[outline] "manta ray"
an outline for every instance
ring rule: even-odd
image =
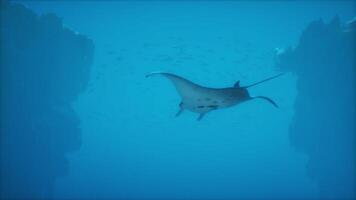
[[[145,76],[149,77],[157,75],[161,75],[167,78],[172,82],[175,87],[181,98],[181,101],[179,105],[179,110],[176,114],[178,117],[184,110],[188,110],[199,114],[197,120],[200,120],[208,113],[215,110],[234,106],[246,101],[254,99],[261,99],[265,100],[270,103],[277,108],[279,107],[274,101],[267,97],[263,96],[259,96],[251,97],[247,89],[248,88],[278,77],[284,74],[282,73],[274,76],[255,83],[247,86],[240,86],[240,81],[237,81],[232,87],[220,88],[211,88],[202,86],[195,83],[191,81],[179,76],[171,73],[157,72],[152,72]]]

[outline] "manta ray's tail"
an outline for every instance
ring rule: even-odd
[[[160,72],[152,72],[148,74],[145,76],[147,78],[154,75],[161,75],[166,73]]]
[[[278,108],[280,107],[271,99],[267,97],[263,96],[255,96],[257,97],[252,97],[252,99],[256,99],[257,98],[263,99],[274,105],[277,109]]]
[[[282,75],[284,75],[284,73],[281,73],[277,75],[271,77],[258,82],[247,86],[242,87],[244,88],[248,88],[259,84],[265,82],[276,78]]]

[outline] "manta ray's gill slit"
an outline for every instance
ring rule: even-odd
[[[211,99],[209,98],[203,98],[205,99],[198,98],[197,101],[200,102],[204,100],[207,101],[211,101]]]
[[[202,105],[195,107],[199,109],[208,108],[216,109],[220,106],[216,105],[211,105],[203,106],[205,105]]]
[[[218,105],[208,105],[207,107],[215,109],[219,108],[218,107]]]

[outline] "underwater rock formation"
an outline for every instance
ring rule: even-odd
[[[302,34],[298,46],[293,49],[291,48],[279,56],[279,61],[276,66],[284,71],[288,71],[297,74],[297,88],[298,94],[295,101],[295,111],[293,123],[290,127],[289,131],[291,143],[300,151],[306,153],[309,157],[308,170],[309,176],[318,182],[321,198],[356,198],[355,131],[355,80],[356,30],[353,22],[345,25],[341,24],[337,17],[328,24],[326,24],[320,20],[311,23]]]
[[[29,199],[51,198],[55,180],[68,172],[68,162],[66,158],[66,153],[79,149],[81,142],[80,137],[79,119],[70,105],[85,88],[88,82],[93,57],[94,47],[93,42],[87,38],[63,27],[60,19],[53,14],[38,16],[28,9],[21,5],[5,1],[1,1],[1,81],[1,172],[0,199],[10,198]]]

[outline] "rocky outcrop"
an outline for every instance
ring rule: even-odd
[[[78,117],[71,107],[71,103],[75,100],[79,93],[83,91],[88,83],[94,48],[93,42],[84,36],[76,34],[72,31],[62,26],[61,19],[53,14],[38,16],[28,9],[21,5],[1,0],[1,79],[1,182],[0,189],[1,199],[11,198],[30,199],[50,198],[56,178],[68,173],[68,162],[66,158],[67,153],[76,150],[80,147],[81,139]]]
[[[302,34],[298,46],[293,49],[291,48],[279,56],[279,61],[276,65],[282,70],[292,72],[297,75],[297,88],[298,94],[295,101],[295,110],[294,119],[289,131],[291,143],[300,151],[306,153],[309,157],[308,171],[310,176],[317,181],[319,185],[321,198],[356,198],[356,193],[355,132],[355,121],[356,117],[355,108],[355,73],[356,67],[355,63],[356,31],[354,22],[342,25],[337,17],[328,24],[326,24],[320,20],[311,23]]]

